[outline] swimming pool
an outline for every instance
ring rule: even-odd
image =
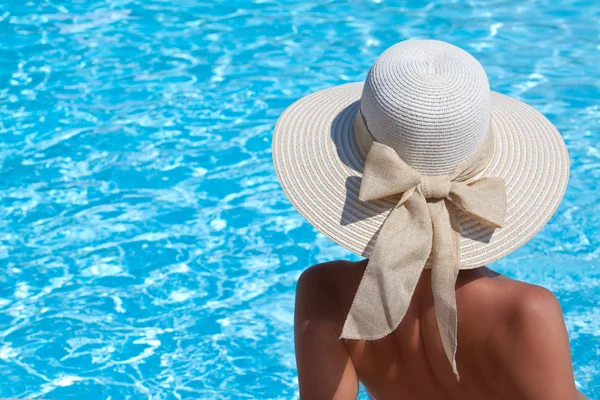
[[[493,1],[328,2],[312,1],[86,0],[8,0],[0,3],[0,262],[3,268],[0,284],[0,397],[23,397],[109,399],[244,399],[297,398],[292,329],[294,290],[297,277],[308,265],[335,258],[354,257],[319,234],[294,211],[276,181],[269,146],[274,123],[282,110],[300,96],[325,87],[363,79],[376,56],[393,43],[406,38],[437,38],[457,44],[475,55],[485,67],[493,90],[517,97],[541,110],[563,133],[572,161],[570,184],[563,203],[547,227],[525,247],[491,267],[510,276],[546,286],[560,298],[569,331],[578,387],[592,399],[600,399],[600,69],[600,6],[591,0],[519,2]]]

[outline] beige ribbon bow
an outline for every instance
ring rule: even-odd
[[[392,148],[373,140],[359,111],[355,121],[355,134],[362,147],[367,140],[370,146],[366,160],[359,196],[360,201],[381,199],[396,195],[402,195],[396,206],[392,209],[379,232],[365,272],[361,281],[344,325],[341,338],[374,340],[385,336],[396,328],[406,313],[421,273],[429,258],[432,271],[432,287],[436,317],[444,350],[458,381],[459,376],[456,364],[457,334],[457,314],[455,288],[460,259],[460,225],[458,221],[456,207],[473,216],[486,226],[501,227],[504,223],[506,211],[506,192],[503,179],[494,177],[480,178],[467,183],[461,181],[473,176],[488,164],[494,143],[491,133],[483,144],[468,159],[453,170],[449,175],[437,176],[423,176],[404,162]]]

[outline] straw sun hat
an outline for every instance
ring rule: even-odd
[[[443,346],[458,379],[455,360],[457,320],[454,287],[458,270],[476,268],[493,262],[511,253],[531,239],[547,222],[556,210],[566,189],[569,172],[568,153],[559,132],[542,114],[523,102],[490,90],[486,73],[478,61],[466,51],[448,43],[432,40],[406,40],[384,50],[371,67],[365,82],[349,83],[312,93],[290,105],[278,119],[273,136],[273,160],[280,183],[294,207],[323,234],[352,252],[370,259],[345,323],[342,338],[359,339],[377,339],[393,331],[403,317],[422,269],[431,267],[435,309]]]

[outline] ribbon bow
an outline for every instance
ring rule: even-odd
[[[431,176],[422,175],[404,162],[392,148],[371,139],[358,198],[365,202],[402,194],[400,200],[387,217],[379,232],[366,269],[345,322],[341,338],[374,340],[385,336],[396,328],[406,313],[421,273],[429,258],[432,271],[432,287],[435,311],[443,348],[458,381],[459,376],[456,364],[457,334],[457,315],[455,287],[460,261],[460,228],[456,207],[476,218],[481,223],[495,228],[503,226],[506,212],[506,192],[503,179],[495,177],[480,178],[468,183],[459,181],[466,175],[473,175],[483,169],[489,158],[485,153],[489,148],[490,141],[483,145],[467,160],[454,169],[449,175]],[[356,136],[369,134],[359,111],[355,124]]]

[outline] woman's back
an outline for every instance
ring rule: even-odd
[[[430,270],[423,272],[406,316],[392,334],[375,341],[339,339],[343,324],[366,266],[367,260],[355,263],[340,261],[317,265],[304,272],[298,283],[295,323],[296,347],[301,397],[308,399],[356,399],[359,379],[376,400],[396,399],[437,400],[504,399],[577,400],[574,383],[568,339],[559,304],[554,296],[544,288],[512,280],[484,267],[460,272],[456,287],[457,306],[460,314],[458,330],[460,344],[457,359],[461,380],[457,382],[442,347],[433,305]]]

